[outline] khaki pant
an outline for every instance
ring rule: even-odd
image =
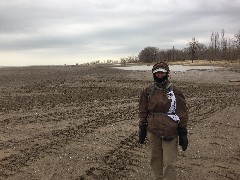
[[[147,136],[150,143],[151,157],[150,163],[152,170],[153,175],[156,180],[176,180],[177,178],[177,172],[176,167],[178,148],[178,138],[174,138],[173,140],[169,141],[165,141],[150,132],[149,131]]]

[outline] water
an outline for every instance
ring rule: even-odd
[[[212,70],[216,69],[221,68],[223,67],[213,66],[191,66],[175,65],[170,65],[169,67],[171,72],[172,71],[180,71],[197,70]],[[152,66],[142,65],[140,66],[136,66],[120,67],[113,67],[115,68],[125,70],[131,70],[135,71],[133,70],[142,71],[147,71],[152,69]]]

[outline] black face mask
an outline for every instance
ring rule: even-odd
[[[168,74],[165,74],[167,75],[162,78],[159,78],[153,74],[154,81],[159,84],[165,84],[163,83],[167,81],[165,80],[168,80]]]

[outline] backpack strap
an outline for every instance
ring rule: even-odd
[[[166,87],[167,92],[169,92],[173,91],[173,84],[171,83],[169,83]]]
[[[154,82],[151,86],[151,87],[147,94],[148,100],[152,97],[153,94],[156,90],[158,88],[156,84]]]

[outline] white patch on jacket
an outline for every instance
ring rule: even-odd
[[[180,121],[180,120],[179,116],[175,114],[176,112],[176,99],[175,95],[173,91],[171,91],[167,93],[168,99],[169,99],[173,100],[171,101],[171,105],[168,112],[169,113],[168,115],[172,120],[176,121]]]

